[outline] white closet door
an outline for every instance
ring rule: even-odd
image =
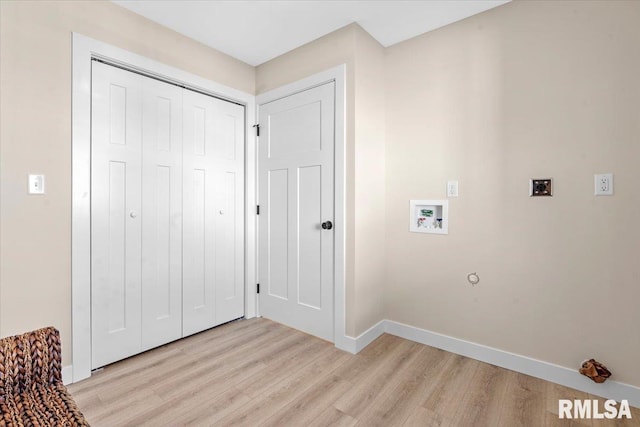
[[[91,204],[92,296],[91,300],[92,320],[92,368],[99,367],[141,351],[141,216],[141,76],[93,61],[92,66],[92,125]]]
[[[189,335],[242,316],[243,312],[243,208],[243,131],[244,113],[242,107],[185,89],[183,96],[183,274],[183,335]]]
[[[168,342],[243,316],[244,304],[244,107],[100,63],[93,62],[92,85],[92,367],[96,368]]]
[[[146,350],[180,338],[182,334],[182,172],[182,88],[148,78],[143,78],[142,95],[142,264],[142,349]]]

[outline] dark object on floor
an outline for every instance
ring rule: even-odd
[[[584,362],[579,370],[580,373],[588,377],[597,383],[602,383],[611,376],[611,372],[602,364],[594,359],[590,359]]]
[[[63,384],[61,377],[61,344],[58,330],[52,327],[48,327],[20,335],[0,339],[0,426],[90,426]]]

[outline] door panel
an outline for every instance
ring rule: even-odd
[[[259,277],[266,291],[260,294],[260,311],[264,316],[333,342],[333,298],[334,288],[333,263],[334,241],[333,230],[321,228],[323,221],[334,220],[334,83],[327,84],[258,106],[261,128],[258,179],[261,214],[259,218]]]
[[[244,316],[245,301],[244,296],[244,205],[244,144],[245,140],[244,127],[244,107],[222,100],[214,99],[214,145],[213,154],[216,164],[216,203],[213,214],[216,219],[216,309],[215,324],[221,324]]]
[[[288,213],[289,206],[288,199],[288,169],[268,170],[267,180],[268,184],[266,196],[267,202],[264,207],[266,212],[266,235],[267,239],[266,268],[267,280],[262,282],[266,285],[268,295],[288,300],[289,296],[288,292],[289,264]]]
[[[93,61],[92,100],[91,230],[92,236],[91,246],[92,254],[91,276],[92,284],[92,368],[96,368],[136,353],[140,351],[141,320],[140,315],[141,293],[141,223],[140,219],[141,147],[141,83],[140,76]]]
[[[244,223],[243,219],[244,163],[244,107],[191,91],[185,90],[183,94],[184,119],[183,138],[184,147],[183,172],[185,184],[183,198],[184,232],[183,243],[184,264],[183,283],[183,334],[188,335],[243,316],[244,312]]]
[[[317,309],[322,309],[321,292],[322,273],[321,266],[322,259],[321,244],[321,225],[322,221],[321,212],[321,166],[310,166],[298,168],[298,192],[299,196],[297,213],[298,229],[298,258],[299,268],[297,285],[299,290],[297,302]]]
[[[116,332],[126,328],[126,266],[127,228],[126,172],[127,162],[109,161],[109,174],[108,187],[109,191],[108,202],[108,238],[108,262],[110,266],[107,285],[109,290],[108,312],[108,332]]]
[[[269,158],[275,158],[303,152],[320,151],[322,138],[320,126],[322,122],[317,119],[321,116],[321,101],[314,101],[306,105],[300,105],[290,109],[285,109],[281,111],[274,111],[269,117],[270,137],[268,141],[269,153]]]
[[[148,78],[142,78],[142,215],[142,349],[146,350],[180,338],[182,334],[182,166],[182,88]]]
[[[210,151],[213,145],[213,129],[214,103],[212,98],[190,91],[183,92],[183,174],[184,178],[183,209],[184,220],[183,235],[183,336],[190,335],[215,325],[215,254],[214,177],[215,163]]]

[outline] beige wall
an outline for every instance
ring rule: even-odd
[[[60,329],[63,342],[63,365],[71,364],[71,259],[70,255],[71,211],[71,44],[72,31],[83,34],[249,93],[254,93],[255,69],[250,66],[149,21],[109,2],[56,1],[52,2],[0,1],[0,196],[0,337],[51,324]],[[28,173],[42,173],[46,175],[46,196],[28,196],[26,189]]]
[[[572,368],[592,356],[606,363],[618,381],[640,386],[640,334],[640,288],[637,271],[640,253],[640,192],[635,186],[640,180],[640,30],[640,3],[604,1],[514,2],[387,49],[386,111],[387,117],[387,317],[393,320]],[[450,200],[450,234],[446,236],[408,233],[407,215],[409,199],[444,198],[446,180],[459,179],[461,197]],[[553,177],[555,188],[553,198],[529,198],[528,179]],[[593,173],[615,174],[615,197],[594,197]],[[469,272],[477,272],[482,281],[474,288],[465,281]]]
[[[640,386],[640,373],[632,363],[639,359],[640,289],[635,268],[640,250],[640,194],[632,185],[640,180],[640,87],[637,77],[640,73],[640,2],[527,2],[520,0],[384,50],[357,25],[350,25],[254,69],[107,2],[0,2],[0,203],[0,336],[52,324],[62,329],[64,365],[70,361],[71,31],[75,31],[244,91],[261,93],[343,63],[347,63],[347,334],[357,336],[383,317],[572,368],[588,356],[603,360],[614,372],[616,380]],[[407,212],[410,198],[445,198],[445,182],[450,179],[460,180],[460,198],[450,200],[450,235],[444,236],[408,233]],[[554,177],[555,197],[535,200],[527,196],[529,177]],[[615,173],[615,197],[593,197],[593,173]],[[47,196],[26,195],[26,174],[35,172],[47,174]],[[482,281],[474,288],[465,281],[468,272],[478,272]]]
[[[354,265],[353,299],[347,307],[347,316],[353,318],[354,326],[350,332],[355,337],[385,318],[386,258],[385,226],[386,220],[385,177],[385,97],[384,48],[363,29],[357,26],[356,36],[355,77],[355,108],[354,187],[354,221],[353,226],[355,242]]]

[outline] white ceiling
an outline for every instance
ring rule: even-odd
[[[299,0],[277,1],[150,0],[111,0],[115,3],[158,23],[254,66],[260,64],[353,22],[357,23],[386,47],[503,4],[510,0],[487,1],[483,0],[399,0],[305,1]]]

